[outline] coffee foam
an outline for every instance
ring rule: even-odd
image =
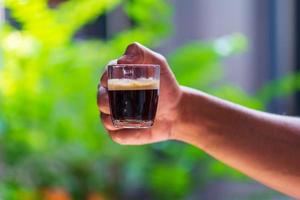
[[[154,89],[158,89],[159,87],[159,81],[152,78],[141,78],[133,80],[131,79],[109,79],[108,82],[108,90],[137,90]]]

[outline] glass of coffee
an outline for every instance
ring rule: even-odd
[[[153,125],[156,113],[159,95],[159,89],[160,67],[159,65],[149,64],[116,64],[108,66],[108,85],[109,101],[112,121],[114,126],[120,128],[148,128]]]

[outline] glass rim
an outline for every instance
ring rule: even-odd
[[[115,68],[119,67],[121,68],[124,67],[149,67],[157,69],[157,68],[160,69],[160,65],[158,64],[139,64],[133,63],[135,64],[109,64],[108,67],[114,67],[112,68],[117,67]]]

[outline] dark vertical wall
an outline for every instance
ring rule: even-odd
[[[224,80],[240,87],[251,93],[255,93],[260,86],[265,76],[265,61],[257,62],[257,55],[261,57],[261,60],[265,60],[264,53],[264,42],[256,42],[264,33],[265,25],[261,25],[262,29],[257,30],[256,25],[256,21],[260,22],[264,20],[265,11],[261,8],[261,18],[257,18],[257,9],[261,6],[256,6],[257,2],[261,2],[263,0],[228,0],[224,1],[216,0],[173,0],[174,11],[175,11],[173,20],[174,28],[173,34],[168,40],[164,42],[159,50],[162,53],[166,55],[171,51],[180,46],[188,42],[192,42],[196,40],[206,41],[210,41],[225,35],[230,35],[236,33],[241,33],[247,37],[250,45],[247,51],[241,54],[239,54],[223,60],[224,72]]]
[[[296,1],[295,12],[295,19],[296,17],[295,24],[295,36],[296,41],[295,56],[296,69],[299,73],[300,71],[300,1]],[[299,117],[300,113],[300,92],[297,92],[296,97],[296,113]]]
[[[266,29],[266,40],[267,50],[264,55],[265,55],[267,59],[267,63],[266,67],[268,72],[265,77],[266,81],[270,81],[279,80],[295,71],[295,41],[296,37],[295,30],[295,3],[299,1],[297,0],[284,1],[280,0],[266,0],[267,5],[265,11],[267,18]],[[268,106],[268,110],[271,112],[280,114],[284,113],[289,114],[295,114],[295,101],[292,95],[291,96],[277,97],[272,100]]]
[[[267,36],[267,44],[269,55],[268,60],[268,64],[267,69],[268,67],[268,72],[267,77],[268,81],[273,81],[277,79],[278,77],[278,62],[277,57],[278,53],[277,36],[277,24],[278,26],[277,19],[278,21],[277,16],[278,16],[277,11],[277,6],[276,1],[272,0],[268,0],[267,3],[267,23],[268,31],[266,32]],[[277,113],[279,112],[279,103],[278,99],[273,99],[268,106],[268,109],[270,112]]]

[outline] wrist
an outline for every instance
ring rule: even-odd
[[[172,128],[170,140],[171,139],[173,140],[184,141],[184,137],[183,136],[184,132],[184,128],[186,125],[186,119],[185,117],[188,113],[188,100],[190,95],[186,87],[180,86],[180,95],[179,100],[176,107],[176,116],[174,120]]]
[[[188,87],[181,86],[181,96],[177,108],[177,117],[174,123],[174,126],[172,130],[172,139],[195,145],[199,143],[200,140],[207,136],[212,132],[211,125],[215,119],[212,119],[215,112],[214,111],[213,101],[210,96],[206,94]]]

